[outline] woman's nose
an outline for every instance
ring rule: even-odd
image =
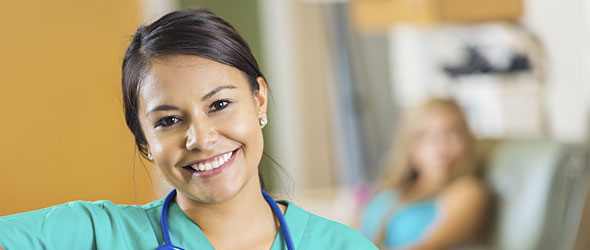
[[[211,122],[206,119],[195,119],[190,125],[187,131],[186,149],[191,150],[197,150],[204,151],[212,149],[213,145],[218,141],[219,135],[215,127]]]

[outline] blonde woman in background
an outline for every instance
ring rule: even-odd
[[[484,224],[489,199],[485,184],[475,174],[474,140],[460,107],[454,101],[441,99],[430,99],[419,106],[405,113],[403,117],[384,173],[379,181],[377,193],[365,210],[361,219],[361,231],[383,249],[448,249],[476,239]]]

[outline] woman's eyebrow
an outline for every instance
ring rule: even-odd
[[[162,105],[158,106],[146,113],[146,117],[147,116],[151,113],[157,111],[175,110],[177,110],[179,109],[175,106],[169,105]]]
[[[236,87],[232,85],[223,85],[225,86],[221,86],[214,89],[202,97],[201,101],[204,101],[208,99],[218,92],[224,89],[235,89]]]

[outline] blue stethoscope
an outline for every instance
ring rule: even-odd
[[[161,226],[163,234],[165,240],[165,244],[159,247],[155,250],[184,250],[184,249],[173,245],[171,242],[168,227],[168,209],[172,201],[176,195],[176,191],[174,188],[167,196],[164,201],[162,209],[161,218]],[[264,198],[272,209],[280,224],[280,227],[283,233],[288,250],[295,250],[292,240],[290,232],[281,210],[275,200],[271,197],[263,190],[261,190]]]

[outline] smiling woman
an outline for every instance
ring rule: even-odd
[[[349,227],[311,214],[286,201],[276,202],[265,192],[258,171],[264,147],[262,129],[266,125],[267,83],[246,43],[228,23],[202,8],[172,12],[151,24],[138,29],[127,51],[123,64],[122,86],[126,121],[140,151],[174,189],[165,199],[140,206],[115,205],[109,201],[87,202],[75,202],[17,215],[0,217],[0,245],[8,249],[274,249],[365,249],[377,249],[372,243]]]

